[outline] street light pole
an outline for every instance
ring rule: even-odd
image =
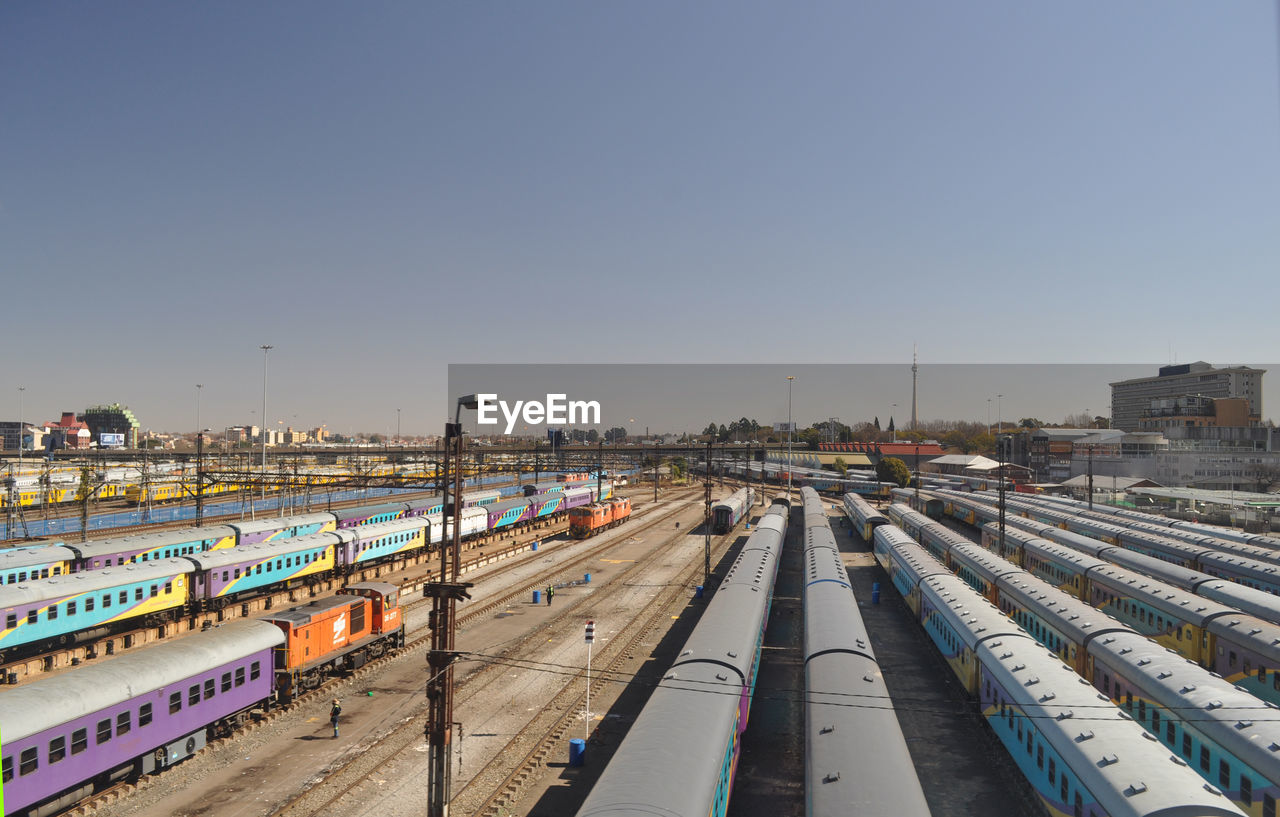
[[[396,442],[399,443],[401,438],[401,408],[396,408],[397,415],[396,438]]]
[[[262,487],[262,497],[265,501],[266,487],[266,455],[267,413],[267,389],[268,359],[269,351],[273,349],[273,345],[262,345],[259,347],[264,353],[262,414],[260,420],[261,424],[260,429],[262,458],[261,463]]]
[[[18,474],[21,476],[23,450],[23,442],[24,422],[23,418],[24,410],[23,402],[25,386],[18,386],[19,396],[19,414],[18,437],[17,443],[18,447]]]
[[[792,474],[793,470],[792,453],[792,384],[794,380],[794,376],[787,376],[788,386],[788,422],[787,457],[788,479],[788,499],[790,499],[792,488]]]
[[[997,413],[998,419],[997,434],[1002,434],[1002,394],[997,394]]]

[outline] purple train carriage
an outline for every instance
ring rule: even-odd
[[[8,816],[54,812],[90,795],[96,787],[158,771],[189,757],[214,737],[227,734],[246,720],[252,710],[270,706],[274,684],[273,651],[285,642],[283,633],[271,623],[238,620],[208,632],[0,692],[4,805]]]

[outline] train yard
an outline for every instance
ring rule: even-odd
[[[1270,735],[1267,718],[1254,727],[1250,701],[1269,700],[1280,662],[1262,642],[1277,625],[1266,615],[1274,589],[1260,585],[1273,553],[1264,540],[1223,543],[1228,558],[1215,558],[1209,531],[1161,532],[1156,518],[1092,518],[1078,508],[1020,498],[1009,505],[1008,527],[947,531],[925,516],[946,514],[979,526],[991,518],[991,496],[957,491],[892,492],[881,515],[858,493],[891,493],[875,483],[842,480],[843,502],[825,503],[809,488],[794,494],[775,526],[777,488],[728,480],[703,531],[702,490],[671,489],[656,503],[640,492],[629,519],[606,502],[537,521],[544,494],[496,502],[479,516],[531,520],[531,527],[469,541],[461,563],[474,598],[460,607],[451,812],[479,816],[708,812],[743,817],[782,813],[838,814],[876,801],[895,813],[967,814],[971,805],[1012,814],[1149,815],[1179,803],[1202,815],[1273,815],[1280,765],[1233,742],[1232,728]],[[404,815],[420,813],[427,765],[423,692],[430,609],[421,589],[434,578],[431,549],[347,569],[305,587],[293,587],[136,632],[131,650],[98,642],[25,659],[6,668],[23,682],[69,674],[112,653],[146,654],[139,640],[181,643],[230,618],[278,616],[279,610],[374,580],[396,587],[405,647],[374,661],[365,656],[310,692],[265,708],[230,737],[222,737],[166,772],[118,784],[76,808],[76,814],[300,817],[319,814]],[[754,645],[707,634],[737,593],[737,571],[767,597]],[[740,683],[749,703],[728,722],[714,720],[715,695],[685,700],[701,671],[689,656],[726,648],[732,660],[710,670],[713,684]],[[1205,667],[1174,668],[1182,694],[1141,680],[1155,653],[1128,666],[1127,653],[1155,641]],[[430,523],[388,522],[372,507],[346,514],[371,534],[391,523],[430,538]],[[1200,591],[1217,594],[1193,616],[1178,619],[1159,597]],[[1029,606],[1052,592],[1075,598],[1046,607],[1085,623],[1083,631]],[[344,732],[330,738],[323,714],[334,695],[343,702]],[[843,696],[864,696],[876,678],[884,705],[846,709]],[[704,533],[711,537],[712,586],[701,596]],[[842,593],[862,612],[823,636],[823,622],[842,619]],[[597,635],[589,684],[582,627],[589,619]],[[1030,696],[1019,689],[1026,666],[1048,688]],[[1187,706],[1222,711],[1201,723],[1176,717]],[[762,527],[787,531],[764,557]],[[1174,754],[1172,764],[1140,739],[1145,731]],[[1157,574],[1189,586],[1144,591]],[[1121,581],[1107,556],[1146,577]],[[1083,744],[1071,725],[1085,725],[1101,742]],[[654,785],[659,755],[675,763]],[[1253,605],[1250,624],[1231,603]],[[902,735],[890,753],[887,734]]]

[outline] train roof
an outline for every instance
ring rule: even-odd
[[[356,535],[350,531],[343,533],[334,531],[259,543],[251,545],[205,552],[184,557],[196,563],[202,569],[210,569],[249,562],[253,563],[310,550],[320,547],[327,547],[345,541],[350,541],[344,537]]]
[[[1262,590],[1222,579],[1213,579],[1200,584],[1195,589],[1197,594],[1225,604],[1248,614],[1273,623],[1280,623],[1280,597]]]
[[[93,540],[82,543],[74,543],[69,546],[80,554],[80,559],[118,553],[125,550],[149,550],[167,546],[223,539],[235,536],[235,530],[227,525],[188,528]]]
[[[333,521],[335,517],[334,513],[318,512],[316,513],[270,518],[253,521],[243,521],[228,523],[230,527],[234,528],[242,534],[249,534],[297,527]]]
[[[294,628],[310,624],[318,616],[329,613],[334,610],[349,607],[362,596],[340,594],[319,599],[264,616],[259,620],[273,622],[284,622]]]
[[[1034,719],[1035,727],[1103,808],[1103,813],[1114,815],[1236,815],[1238,811],[1226,796],[1206,783],[1096,689],[1039,644],[1029,639],[996,638],[979,645],[979,657],[987,675],[1005,690],[1018,712]]]
[[[64,546],[58,545],[47,546],[25,547],[0,550],[0,573],[29,566],[46,564],[50,562],[70,560],[74,559],[76,555],[74,551]]]
[[[1133,679],[1143,696],[1174,712],[1175,719],[1190,721],[1192,729],[1200,732],[1270,779],[1280,778],[1280,708],[1262,701],[1220,677],[1135,633],[1112,633],[1098,639],[1089,649],[1096,659],[1124,668],[1126,678]]]
[[[72,671],[0,691],[0,717],[5,742],[21,739],[126,701],[136,700],[152,691],[179,684],[194,674],[238,660],[284,644],[283,632],[265,621],[233,621],[175,641],[78,668]]]
[[[333,513],[339,522],[349,519],[370,517],[387,513],[404,513],[407,509],[407,504],[403,502],[393,502],[375,505],[333,510]]]
[[[1093,584],[1114,589],[1118,595],[1161,609],[1197,626],[1202,626],[1215,617],[1237,612],[1224,605],[1159,581],[1107,563],[1090,571],[1090,577]]]
[[[373,523],[346,529],[357,540],[369,539],[396,533],[424,529],[429,521],[421,517],[405,517],[377,523]]]
[[[962,579],[949,573],[926,576],[921,583],[922,594],[934,600],[939,615],[948,621],[951,627],[970,648],[985,640],[1009,638],[1030,640],[1030,636],[1013,622],[1002,612],[966,584]]]
[[[14,584],[7,584],[0,587],[0,608],[45,601],[51,599],[115,588],[122,585],[155,580],[168,580],[174,577],[194,572],[195,567],[187,557],[148,561],[68,574]]]
[[[1001,592],[1035,609],[1045,621],[1059,630],[1071,636],[1074,641],[1082,644],[1102,633],[1111,632],[1134,632],[1131,628],[1100,610],[1082,602],[1070,594],[1030,574],[1021,577],[1007,579],[1002,585]]]

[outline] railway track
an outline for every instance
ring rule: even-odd
[[[556,718],[551,712],[576,712],[574,687],[581,684],[579,675],[572,676],[548,706],[455,795],[451,809],[460,814],[480,813],[490,803],[502,804],[504,792],[519,791],[520,769],[534,767],[543,755],[539,747],[547,747],[576,722],[575,714]],[[335,813],[362,814],[338,806],[389,761],[421,745],[426,725],[426,715],[419,712],[367,749],[329,772],[323,785],[315,786],[273,812],[271,817],[305,817]],[[666,607],[686,589],[685,585],[700,567],[700,561],[681,570],[677,579],[647,605],[643,623],[628,625],[628,636],[613,638],[601,653],[603,670],[620,662],[660,623]],[[463,628],[518,600],[522,601],[545,580],[541,576],[538,582],[524,581],[461,614],[458,627]],[[455,692],[459,706],[503,681],[504,663],[485,663],[458,680]],[[701,495],[698,489],[671,496],[672,507],[658,511],[636,528],[623,530],[633,537],[668,522],[671,517],[690,508],[686,500]],[[611,541],[577,554],[556,565],[557,576],[569,576],[620,543]],[[596,593],[627,581],[666,556],[666,548],[660,545],[646,558],[598,585]],[[508,645],[502,653],[513,661],[542,649],[546,636],[543,627]],[[504,777],[496,792],[480,791],[480,778]],[[430,633],[411,640],[404,651],[415,651],[430,646]],[[557,616],[556,622],[562,625],[581,616],[568,608]],[[475,807],[465,806],[464,799],[479,801]],[[727,536],[720,536],[717,548],[723,548]],[[500,768],[515,760],[516,769]],[[684,531],[673,534],[671,538],[688,534]]]

